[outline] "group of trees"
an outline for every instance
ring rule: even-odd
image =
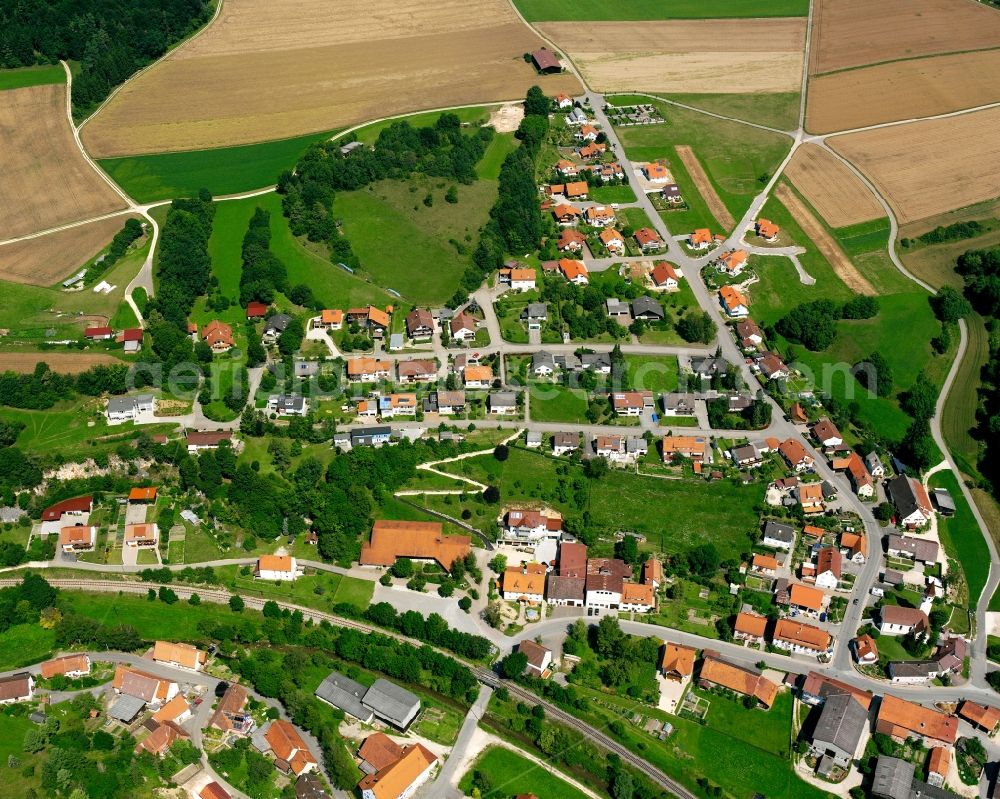
[[[977,219],[953,223],[946,226],[940,226],[917,237],[915,240],[925,245],[931,245],[977,237],[984,232],[984,227]],[[914,245],[914,239],[904,237],[899,240],[902,247],[908,248]]]
[[[128,218],[123,227],[114,237],[108,251],[100,262],[92,265],[88,269],[85,281],[88,285],[96,282],[97,278],[113,266],[125,253],[130,245],[143,235],[143,226],[136,218]]]
[[[841,319],[868,319],[874,317],[878,312],[879,307],[876,299],[866,295],[856,295],[852,299],[842,304],[828,299],[821,299],[798,305],[781,318],[775,325],[776,331],[789,340],[802,344],[812,351],[822,351],[833,343],[837,332],[836,323]]]
[[[767,400],[760,398],[753,399],[748,407],[734,413],[729,411],[729,398],[724,396],[707,401],[707,408],[710,427],[721,429],[746,429],[757,430],[762,429],[770,425],[772,410],[772,406]]]
[[[852,373],[861,385],[871,392],[880,397],[887,397],[892,394],[894,386],[894,377],[892,368],[885,356],[880,351],[874,351],[863,360],[855,364],[852,368]]]
[[[42,576],[28,572],[18,585],[0,589],[0,633],[17,624],[35,624],[41,619],[42,613],[55,607],[58,593]]]
[[[0,405],[31,410],[46,410],[62,400],[71,399],[77,392],[90,396],[97,396],[103,393],[122,394],[128,390],[129,367],[125,364],[98,364],[76,375],[54,373],[44,361],[39,361],[31,374],[22,374],[11,371],[0,373]]]
[[[139,69],[162,55],[172,45],[207,22],[214,6],[207,0],[54,0],[44,3],[26,3],[19,0],[0,0],[0,68],[23,67],[65,59],[81,62],[81,68],[73,83],[72,101],[76,115],[81,116],[102,101],[113,88]]]
[[[274,299],[276,292],[286,293],[288,289],[287,271],[284,264],[270,249],[271,230],[269,212],[258,206],[249,222],[247,231],[242,242],[242,269],[240,281],[240,304],[245,307],[250,301],[258,301],[269,305]]]

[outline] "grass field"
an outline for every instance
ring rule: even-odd
[[[500,168],[507,155],[519,145],[512,132],[494,136],[476,167],[477,177],[482,180],[498,180]]]
[[[703,19],[718,18],[748,18],[806,16],[808,12],[808,0],[775,0],[771,3],[764,0],[741,0],[737,3],[730,0],[672,0],[666,3],[655,0],[558,0],[516,0],[515,5],[528,22],[564,20],[596,21],[613,20]]]
[[[976,412],[979,404],[978,395],[981,370],[989,356],[989,336],[982,318],[976,314],[966,320],[968,339],[967,349],[944,405],[942,421],[942,433],[946,443],[959,468],[969,475],[977,476],[980,444],[971,434],[976,427]]]
[[[4,713],[0,717],[0,759],[6,764],[9,758],[16,758],[22,765],[18,768],[8,768],[4,774],[4,792],[13,797],[26,797],[29,789],[39,790],[39,780],[35,773],[39,766],[46,758],[44,752],[33,754],[25,752],[22,745],[25,735],[29,729],[36,729],[36,725],[28,719],[28,714],[16,715]]]
[[[339,193],[334,200],[334,215],[342,221],[344,230],[361,262],[363,271],[376,283],[399,292],[406,299],[418,304],[443,303],[458,288],[461,275],[468,263],[468,254],[460,253],[456,243],[469,253],[474,245],[478,230],[485,222],[496,193],[496,182],[489,180],[480,180],[468,186],[457,186],[459,202],[453,205],[443,199],[450,182],[418,176],[409,181],[383,181],[358,191]],[[433,206],[425,206],[424,199],[429,193],[433,198]]]
[[[796,127],[798,120],[800,94],[796,92],[777,93],[725,94],[662,94],[664,98],[696,108],[734,118],[782,130],[789,130]]]
[[[216,196],[250,191],[275,184],[282,171],[293,167],[301,154],[314,142],[329,138],[335,131],[330,131],[257,144],[213,149],[102,159],[98,163],[127,193],[141,203],[194,195],[200,188],[207,188]]]
[[[679,371],[678,362],[676,356],[649,356],[627,355],[629,386],[634,390],[652,391],[656,393],[675,391],[678,385]]]
[[[748,534],[756,530],[758,517],[752,508],[763,498],[763,487],[759,485],[743,486],[736,483],[717,481],[710,486],[703,481],[667,480],[614,470],[601,480],[589,482],[589,497],[585,506],[569,505],[558,500],[560,483],[571,483],[582,471],[581,466],[569,465],[568,475],[559,475],[556,468],[567,463],[535,452],[513,447],[507,461],[501,463],[488,454],[444,466],[442,470],[498,486],[505,501],[538,499],[552,502],[564,512],[588,512],[595,529],[607,531],[630,530],[646,534],[649,548],[666,552],[678,552],[698,543],[713,541],[723,558],[737,556],[748,548]],[[670,507],[670,514],[650,514],[649,508]],[[490,518],[486,524],[496,524]]]
[[[382,130],[396,122],[398,118],[393,118],[367,124],[342,137],[344,143],[353,140],[361,141],[368,144],[373,144]],[[457,115],[461,122],[476,125],[485,123],[488,119],[492,108],[485,106],[476,106],[465,108],[457,108],[448,112]],[[420,127],[431,126],[435,124],[443,112],[439,111],[430,111],[401,116],[414,127]]]
[[[43,628],[37,624],[19,624],[11,627],[0,634],[0,670],[9,670],[39,662],[49,655],[54,645],[54,632]]]
[[[619,137],[632,160],[645,161],[666,158],[689,205],[696,191],[690,177],[677,168],[680,160],[674,148],[678,145],[690,145],[723,202],[734,218],[740,219],[763,186],[762,178],[768,179],[789,149],[789,139],[783,135],[762,130],[735,122],[728,122],[652,100],[666,120],[667,124],[618,128]],[[612,101],[617,105],[651,101],[647,98],[616,94]]]
[[[503,799],[514,794],[532,794],[541,799],[586,799],[586,795],[557,776],[557,772],[550,767],[543,767],[509,749],[497,746],[487,748],[475,761],[467,773],[462,777],[459,786],[465,795],[471,795],[474,770],[481,770],[489,774],[494,789],[484,795],[482,799]]]
[[[374,588],[374,582],[327,572],[319,572],[301,577],[290,583],[284,582],[279,584],[238,575],[238,567],[232,566],[217,571],[225,584],[237,593],[284,601],[294,604],[326,610],[339,603],[352,604],[360,610],[366,609],[370,603]]]
[[[588,405],[587,391],[569,388],[558,385],[543,385],[529,388],[529,411],[531,420],[541,422],[564,422],[578,424],[586,423],[586,412]]]
[[[61,64],[49,65],[0,70],[0,91],[47,84],[60,84],[65,83],[65,73]]]
[[[632,188],[628,185],[609,185],[607,186],[594,186],[589,189],[589,199],[595,202],[604,203],[629,203],[636,202],[636,195]]]
[[[990,553],[982,533],[962,492],[955,474],[950,471],[941,471],[932,475],[928,482],[929,488],[941,487],[948,490],[956,506],[956,514],[950,519],[938,517],[938,528],[942,542],[949,557],[959,562],[964,571],[969,591],[969,605],[974,608],[988,580],[990,564]]]

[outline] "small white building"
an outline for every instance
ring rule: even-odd
[[[154,411],[154,398],[152,394],[142,394],[133,396],[119,397],[113,397],[109,400],[106,415],[109,425],[119,424],[128,421],[134,421],[141,413]]]
[[[300,576],[296,558],[290,556],[270,555],[261,555],[258,560],[254,574],[255,578],[267,580],[291,581]]]

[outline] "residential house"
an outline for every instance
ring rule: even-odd
[[[393,369],[392,361],[368,357],[359,357],[346,360],[346,370],[348,381],[353,382],[374,382],[380,380],[387,380],[391,378]]]
[[[606,144],[595,142],[590,142],[576,149],[576,153],[581,159],[589,161],[600,159],[607,148]]]
[[[610,397],[613,410],[619,416],[636,417],[641,415],[645,406],[644,395],[640,392],[613,392]]]
[[[622,586],[621,597],[619,604],[619,610],[643,613],[648,613],[655,609],[656,603],[656,598],[653,586],[631,582],[624,582]]]
[[[161,706],[171,700],[178,694],[179,688],[175,682],[120,664],[116,668],[112,684],[115,693],[138,698],[147,703]]]
[[[855,659],[859,665],[868,665],[877,664],[879,660],[879,654],[876,642],[870,635],[866,634],[857,637],[853,641],[853,650]]]
[[[560,271],[567,281],[580,285],[587,285],[589,282],[589,273],[586,266],[582,261],[562,258],[558,263]]]
[[[59,546],[62,551],[68,553],[90,551],[95,547],[97,530],[96,526],[86,525],[64,526],[59,533]]]
[[[825,594],[819,589],[796,583],[790,586],[789,595],[789,605],[791,609],[807,615],[817,615],[823,610],[825,602]]]
[[[720,256],[718,260],[718,266],[719,270],[727,273],[731,276],[738,276],[743,272],[747,264],[749,255],[746,250],[739,249],[728,251]]]
[[[575,224],[581,216],[581,210],[575,206],[568,204],[561,204],[552,209],[552,214],[555,220],[559,225],[566,226]]]
[[[549,605],[560,606],[583,607],[585,602],[586,577],[572,577],[550,574],[548,578],[546,601]]]
[[[565,196],[570,199],[586,200],[589,192],[589,187],[586,181],[566,182],[564,189]],[[595,149],[598,153],[602,151],[599,147]]]
[[[733,636],[734,640],[756,646],[764,642],[768,622],[768,618],[753,613],[741,612],[736,615],[733,630]]]
[[[632,569],[620,559],[598,558],[588,560],[585,589],[585,603],[587,607],[614,608],[620,606],[625,579],[631,577]]]
[[[698,680],[703,689],[717,686],[754,699],[766,708],[770,708],[777,696],[778,686],[753,671],[736,666],[712,656],[704,658]]]
[[[152,656],[153,661],[171,666],[197,671],[201,671],[207,661],[207,653],[189,644],[164,641],[155,641]]]
[[[542,564],[536,563],[530,563],[522,566],[507,567],[502,577],[501,593],[504,600],[513,602],[520,601],[535,604],[543,602],[545,594],[546,567]]]
[[[186,437],[187,450],[189,454],[195,454],[203,450],[210,449],[216,449],[224,442],[232,442],[233,431],[187,431]]]
[[[269,396],[267,407],[268,411],[279,416],[305,416],[308,411],[308,402],[304,397],[295,395],[275,395]]]
[[[603,457],[612,462],[616,462],[621,463],[625,461],[627,452],[624,436],[614,435],[609,436],[599,435],[594,440],[594,444],[595,452],[598,457]]]
[[[641,251],[646,252],[658,250],[664,248],[664,243],[657,232],[650,228],[646,227],[642,227],[635,231],[633,237]]]
[[[529,331],[534,330],[540,330],[548,318],[547,309],[547,303],[543,302],[528,303],[522,312],[521,317],[526,323]]]
[[[518,409],[517,402],[517,393],[513,391],[493,391],[488,394],[487,401],[488,412],[492,415],[509,415],[517,413]]]
[[[563,179],[577,177],[578,173],[578,166],[571,161],[564,159],[560,159],[556,164],[555,169]]]
[[[334,330],[339,330],[343,327],[344,313],[342,309],[323,309],[318,319],[313,319],[313,327],[317,329]]]
[[[559,456],[567,454],[580,448],[580,434],[577,432],[555,432],[552,438],[553,454]]]
[[[662,676],[669,681],[683,683],[692,677],[697,653],[695,649],[664,641],[664,647],[659,670]]]
[[[357,428],[350,431],[350,443],[351,447],[364,446],[369,446],[378,447],[390,441],[392,436],[392,429],[388,426],[375,426],[371,427]]]
[[[961,703],[958,709],[958,715],[974,726],[984,731],[990,736],[994,735],[1000,722],[1000,710],[991,706],[985,706],[966,700]]]
[[[922,527],[930,521],[933,515],[933,510],[925,489],[919,480],[904,475],[900,475],[886,483],[887,492],[896,510],[897,516],[896,523],[900,528],[911,529]]]
[[[728,372],[730,365],[728,361],[720,357],[711,356],[700,358],[691,358],[690,363],[690,367],[693,373],[698,377],[704,380],[710,379],[717,375],[724,375]]]
[[[866,468],[864,463],[858,454],[852,451],[849,457],[849,461],[847,467],[847,474],[857,495],[862,498],[872,498],[875,493],[874,481]]]
[[[658,184],[664,184],[670,181],[671,177],[670,173],[664,164],[656,162],[650,162],[642,165],[641,170],[644,176],[648,182]]]
[[[405,323],[407,334],[412,340],[425,339],[430,339],[433,335],[435,325],[433,317],[431,313],[428,309],[416,308],[405,317]]]
[[[675,267],[671,264],[665,261],[660,261],[654,267],[649,276],[651,282],[654,289],[660,291],[675,291],[679,289],[679,283],[680,275]]]
[[[823,487],[822,483],[799,483],[795,490],[797,498],[805,514],[810,515],[821,513],[825,510]]]
[[[696,229],[688,236],[688,244],[692,249],[699,250],[703,250],[707,249],[712,245],[713,241],[712,235],[708,229]]]
[[[365,775],[357,785],[363,799],[410,799],[429,779],[437,762],[437,756],[419,742],[401,747],[399,757],[379,770]]]
[[[501,530],[501,538],[517,543],[528,541],[537,541],[545,538],[558,539],[562,529],[562,516],[556,512],[543,509],[524,509],[516,508],[507,511]]]
[[[776,621],[772,642],[774,646],[795,654],[803,654],[815,656],[826,655],[832,651],[832,636],[824,630],[817,627],[800,622],[796,619],[783,618]]]
[[[254,320],[262,318],[266,316],[269,307],[263,303],[255,301],[250,301],[246,307],[246,316],[248,320]]]
[[[885,477],[886,471],[884,466],[877,452],[871,451],[865,458],[865,464],[868,471],[872,477],[880,479]]]
[[[540,349],[532,354],[531,369],[531,373],[537,377],[546,377],[554,374],[556,366],[555,357],[550,353]]]
[[[794,544],[795,538],[795,531],[793,527],[773,520],[768,520],[764,526],[762,543],[765,546],[777,549],[791,550]]]
[[[111,397],[108,401],[106,415],[108,423],[112,425],[136,420],[141,413],[152,413],[154,409],[154,398],[152,394],[140,394],[131,396],[117,397]]]
[[[825,702],[812,734],[811,742],[813,753],[819,758],[830,758],[836,766],[847,769],[859,752],[861,742],[865,739],[868,731],[868,710],[857,701],[854,696],[845,693],[832,696]]]
[[[663,437],[661,441],[662,459],[664,463],[671,463],[675,457],[680,456],[686,457],[695,462],[704,463],[706,459],[707,447],[707,439],[703,436],[682,436],[668,435]]]
[[[210,347],[213,352],[220,353],[229,351],[234,345],[234,341],[233,332],[231,326],[222,322],[217,320],[213,320],[201,330],[201,339]]]
[[[64,676],[71,679],[78,678],[90,673],[92,662],[87,654],[75,654],[60,657],[43,662],[40,666],[42,678],[49,679],[56,676]]]
[[[517,652],[525,654],[527,661],[526,671],[533,676],[544,676],[552,662],[552,651],[538,644],[534,641],[528,639],[520,643],[516,648]]]
[[[754,553],[750,567],[752,572],[770,577],[776,576],[777,571],[779,567],[779,562],[774,556]]]
[[[276,342],[291,321],[291,317],[288,314],[275,314],[268,318],[263,335],[263,342],[267,344]]]
[[[582,124],[574,133],[574,138],[578,140],[593,142],[598,138],[599,132],[595,126],[591,124]]]
[[[932,747],[927,762],[927,779],[928,785],[941,788],[948,776],[950,763],[950,750],[945,747]]]
[[[695,394],[691,394],[676,392],[672,392],[662,396],[662,401],[664,416],[670,417],[683,416],[694,416],[696,412],[695,404],[696,398]]]
[[[437,562],[444,570],[449,570],[456,559],[463,558],[470,552],[471,538],[463,535],[447,536],[443,534],[442,523],[387,520],[379,520],[374,522],[370,541],[362,543],[359,565],[391,567],[400,556],[416,560],[428,560]]]
[[[586,243],[586,236],[582,233],[576,230],[567,228],[561,230],[557,246],[561,252],[577,252],[581,251]]]
[[[509,282],[511,291],[522,292],[536,289],[536,270],[532,268],[527,268],[515,267],[510,269],[509,276]]]
[[[939,544],[933,540],[895,534],[890,534],[888,538],[887,551],[890,556],[907,558],[923,564],[937,563],[939,551]]]
[[[124,534],[124,545],[130,547],[156,547],[159,537],[159,529],[157,524],[153,523],[139,523],[137,524],[126,524]]]
[[[734,465],[740,468],[751,469],[760,468],[763,464],[762,451],[759,444],[751,443],[734,447],[730,451],[730,455]]]
[[[442,415],[450,415],[464,413],[465,407],[465,392],[460,390],[450,391],[444,391],[440,390],[433,393],[435,400],[436,412]]]
[[[298,566],[296,558],[286,555],[274,555],[266,554],[259,557],[254,570],[254,575],[257,579],[277,581],[292,581],[302,574]]]
[[[769,243],[773,243],[777,240],[780,230],[778,226],[769,220],[764,218],[759,218],[755,225],[755,233]]]
[[[749,302],[743,294],[731,285],[725,285],[719,291],[720,304],[727,315],[731,318],[742,318],[749,315]]]
[[[638,319],[646,321],[663,321],[665,318],[665,314],[661,304],[649,297],[644,295],[631,300],[631,311],[633,319]]]
[[[437,364],[435,360],[431,359],[416,359],[412,360],[397,361],[396,365],[399,382],[406,383],[430,382],[435,380],[437,376]]]
[[[191,706],[185,698],[183,694],[179,694],[162,706],[152,717],[153,720],[161,724],[172,722],[179,725],[183,723],[192,716]]]
[[[845,552],[851,561],[858,564],[862,564],[866,561],[868,552],[867,540],[867,536],[865,532],[855,533],[849,533],[845,532],[841,534],[840,545],[841,549]]]
[[[617,221],[614,210],[606,206],[592,206],[585,209],[583,213],[584,219],[587,225],[598,227],[611,227]]]
[[[348,309],[347,314],[348,321],[353,322],[364,328],[371,330],[377,334],[388,330],[390,323],[390,314],[392,309],[388,307],[384,310],[371,305]]]
[[[879,612],[879,631],[884,635],[905,635],[911,633],[921,633],[928,629],[929,625],[928,615],[918,608],[910,608],[897,605],[883,605]]]
[[[651,556],[643,563],[642,578],[643,585],[651,585],[655,591],[663,584],[663,564],[658,558]]]
[[[296,776],[319,769],[318,762],[301,737],[298,731],[290,722],[280,719],[275,719],[270,724],[264,736],[276,760],[275,765],[283,771],[289,771]]]
[[[812,429],[812,433],[817,442],[825,449],[835,449],[843,444],[843,440],[842,435],[835,425],[827,418],[823,418],[814,425]]]
[[[621,233],[612,228],[606,228],[601,230],[598,237],[602,244],[610,253],[621,254],[625,252],[625,240]]]
[[[463,311],[452,318],[449,326],[452,339],[457,342],[464,342],[474,338],[478,328],[475,318]]]
[[[807,471],[813,468],[814,464],[814,459],[807,452],[804,446],[796,439],[788,438],[779,445],[778,450],[788,466],[798,473]]]
[[[493,377],[492,367],[484,365],[467,365],[463,371],[463,381],[466,389],[484,388],[488,388],[492,385]]]
[[[772,352],[766,352],[761,354],[756,358],[755,362],[761,373],[766,379],[771,380],[787,379],[790,375],[790,371],[788,367],[778,355]]]
[[[845,694],[852,696],[866,709],[870,708],[874,696],[871,691],[863,691],[848,684],[813,671],[809,671],[801,685],[800,692],[800,697],[803,702],[811,706],[819,706],[833,696]]]
[[[235,732],[241,734],[247,734],[255,727],[254,722],[249,713],[244,711],[249,698],[246,689],[236,683],[231,683],[216,706],[215,710],[209,721],[209,726],[223,732]]]
[[[139,754],[144,751],[161,758],[165,757],[174,743],[179,739],[189,739],[189,734],[175,722],[168,721],[163,723],[153,722],[158,725],[150,734],[134,747],[134,753]]]
[[[882,699],[876,720],[875,731],[901,741],[911,737],[924,740],[930,746],[940,745],[953,746],[958,737],[958,719],[954,716],[901,699],[886,693]]]
[[[27,672],[19,672],[0,678],[0,705],[20,702],[31,701],[34,697],[35,681],[33,676]]]

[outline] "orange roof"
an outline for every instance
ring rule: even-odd
[[[669,173],[665,166],[659,163],[653,162],[644,165],[643,170],[646,174],[648,179],[652,180],[662,178],[667,178]]]
[[[219,783],[213,781],[207,784],[198,795],[200,799],[231,799],[230,795],[222,787]]]
[[[342,324],[344,314],[341,309],[323,309],[321,316],[321,322],[324,324]]]
[[[769,708],[773,703],[779,687],[763,677],[755,673],[714,658],[705,658],[701,670],[700,679],[713,683],[745,695],[753,696]]]
[[[991,706],[984,706],[968,701],[963,701],[958,711],[959,716],[980,727],[986,730],[991,734],[1000,722],[1000,710]]]
[[[296,729],[289,721],[279,720],[273,720],[265,735],[265,737],[277,758],[284,760],[290,764],[293,772],[297,775],[302,772],[307,764],[317,762]]]
[[[706,451],[706,441],[704,437],[698,436],[664,436],[662,440],[662,451],[665,458],[678,454],[687,456],[693,459],[703,459]]]
[[[817,627],[799,622],[793,619],[784,618],[778,620],[775,626],[774,639],[781,640],[820,652],[825,652],[830,648],[832,639],[829,633]]]
[[[721,288],[719,292],[722,299],[725,305],[729,310],[733,310],[740,306],[748,307],[748,300],[743,294],[732,286],[726,285]]]
[[[401,758],[403,754],[403,748],[383,733],[377,732],[367,737],[362,744],[358,753],[360,758],[370,764],[378,771],[385,769]]]
[[[779,451],[789,464],[794,466],[802,462],[807,459],[808,455],[803,445],[795,439],[787,439],[779,445]]]
[[[605,206],[595,206],[585,209],[584,214],[588,220],[601,220],[614,218],[615,214],[613,210]]]
[[[514,268],[510,270],[510,279],[513,281],[522,281],[535,280],[536,276],[536,270],[532,268]]]
[[[803,529],[803,534],[812,537],[822,537],[825,533],[825,529],[812,525],[805,525]]]
[[[779,227],[768,219],[762,218],[757,221],[757,228],[759,235],[765,238],[771,238],[776,237],[779,231]]]
[[[150,689],[150,697],[147,701],[154,699],[162,701],[167,697],[172,681],[165,679],[161,679],[151,674],[120,664],[116,668],[113,680],[113,689],[120,691],[126,678],[130,678],[135,682],[143,682],[147,684],[141,687]]]
[[[538,570],[518,567],[510,567],[505,570],[503,577],[503,593],[515,593],[521,595],[544,595],[545,579],[545,570],[543,566],[539,574]]]
[[[867,558],[867,537],[864,533],[858,534],[845,532],[841,535],[840,546],[850,550],[852,557],[859,553]]]
[[[748,259],[748,253],[744,250],[733,250],[722,255],[719,260],[731,272],[735,271],[744,265]]]
[[[559,269],[567,280],[572,281],[580,277],[588,278],[589,274],[587,268],[583,262],[578,260],[564,258],[559,260]]]
[[[865,658],[872,656],[877,659],[879,655],[876,643],[870,635],[866,634],[855,639],[855,646],[858,658]]]
[[[124,541],[156,541],[156,524],[129,524],[125,526]]]
[[[552,214],[558,219],[568,217],[578,217],[581,215],[581,211],[573,205],[565,204],[560,204],[553,209]]]
[[[958,721],[956,717],[896,697],[886,693],[882,700],[877,719],[876,730],[898,738],[906,738],[911,733],[952,745],[956,742],[958,730]]]
[[[417,743],[406,747],[402,756],[392,764],[374,774],[366,775],[357,785],[362,792],[369,792],[377,799],[396,799],[401,795],[437,760],[436,756],[421,744]]]
[[[755,554],[752,561],[752,566],[759,569],[775,571],[779,565],[777,559],[772,556],[760,554]]]
[[[737,614],[734,626],[734,632],[758,638],[764,638],[768,621],[766,617],[750,613],[741,612]]]
[[[643,565],[642,579],[644,583],[662,582],[663,578],[663,567],[661,561],[654,557],[650,557]]]
[[[43,662],[40,667],[42,676],[47,679],[55,676],[73,672],[89,672],[90,668],[90,663],[88,657],[83,654],[77,654],[75,655],[69,655]]]
[[[385,361],[367,357],[360,357],[347,361],[347,375],[353,376],[369,374],[390,373],[392,369],[392,363],[389,361]]]
[[[655,606],[655,601],[654,590],[652,584],[645,584],[626,582],[622,584],[621,598],[621,602],[625,603],[649,606]]]
[[[558,245],[559,249],[564,249],[572,245],[576,244],[583,245],[586,241],[586,237],[580,232],[570,228],[561,230]]]
[[[575,171],[577,169],[576,165],[572,162],[566,159],[557,160],[556,169],[561,172],[565,172],[569,170]]]
[[[359,562],[363,565],[391,566],[398,557],[436,560],[444,568],[449,569],[457,558],[464,557],[470,552],[471,540],[470,536],[443,536],[441,523],[391,520],[375,520],[370,541],[363,543]]]
[[[156,499],[157,491],[157,487],[132,487],[128,496],[128,501],[133,502],[152,501]]]
[[[142,749],[156,755],[161,755],[166,752],[179,737],[187,737],[186,733],[176,724],[169,722],[160,724],[154,731],[135,747],[136,754]]]
[[[690,235],[690,241],[692,244],[709,243],[712,241],[712,236],[709,229],[695,229]]]
[[[656,265],[650,274],[651,278],[656,285],[661,285],[670,279],[678,281],[679,277],[673,265],[664,261],[660,261]]]
[[[614,241],[616,241],[624,243],[624,239],[618,231],[610,228],[605,228],[600,232],[599,237],[604,244],[607,245]]]
[[[589,187],[585,181],[576,181],[574,182],[569,182],[565,184],[565,196],[571,198],[579,196],[587,196]]]
[[[852,452],[849,458],[847,469],[850,476],[855,485],[859,487],[873,484],[872,478],[859,455],[855,452]]]
[[[641,246],[662,241],[659,235],[653,230],[647,227],[642,227],[635,231],[634,237]]]
[[[257,567],[258,571],[269,571],[284,572],[288,573],[293,571],[292,557],[285,555],[274,555],[266,554],[260,556],[258,560]]]
[[[799,485],[799,499],[801,504],[821,504],[823,500],[822,485],[818,483],[803,483]]]
[[[493,379],[493,374],[491,366],[481,365],[469,365],[464,368],[464,378],[465,382],[480,381],[489,381]]]
[[[373,306],[368,306],[368,316],[369,322],[374,323],[382,327],[388,327],[390,322],[389,313]]]
[[[60,547],[81,545],[90,546],[95,539],[94,536],[95,527],[78,525],[76,526],[69,526],[61,528],[59,538],[59,543]]]
[[[186,712],[190,711],[190,707],[183,695],[178,694],[153,715],[153,719],[161,723],[168,721],[174,721]]]
[[[950,755],[949,750],[945,747],[932,747],[928,761],[928,773],[947,776],[950,762]]]
[[[796,583],[791,586],[790,591],[790,603],[795,606],[802,607],[817,611],[821,609],[823,604],[824,594],[822,590]]]
[[[153,650],[153,660],[177,663],[189,668],[196,668],[207,661],[206,653],[189,644],[164,641],[156,641]]]
[[[696,650],[691,648],[672,643],[665,642],[664,652],[661,662],[661,671],[675,673],[682,678],[690,676],[693,672]]]
[[[218,320],[213,320],[202,330],[201,337],[210,345],[220,344],[231,346],[234,342],[232,329],[230,325],[223,323]]]

